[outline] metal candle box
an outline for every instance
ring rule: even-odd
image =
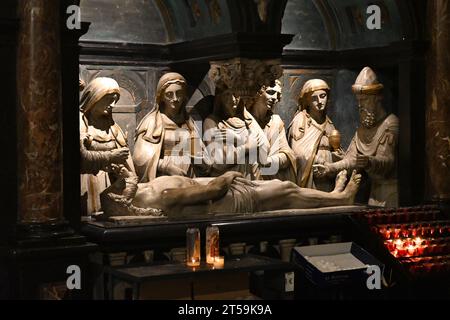
[[[308,279],[315,284],[321,287],[325,287],[335,285],[344,285],[348,284],[361,285],[365,286],[370,275],[367,272],[367,266],[378,266],[381,272],[380,277],[382,276],[384,269],[384,265],[364,249],[351,241],[346,243],[340,243],[299,247],[295,247],[292,251],[292,261],[303,269],[306,277]],[[316,259],[323,256],[323,260],[332,263],[346,265],[338,271],[332,271],[326,272],[319,270],[319,268],[311,262],[312,258]]]

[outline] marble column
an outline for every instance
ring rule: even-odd
[[[428,6],[427,11],[428,29],[430,41],[430,46],[427,58],[427,95],[426,118],[426,156],[428,172],[427,174],[428,180],[427,189],[429,193],[427,197],[433,200],[448,202],[450,199],[450,54],[450,0],[435,0],[426,2]]]
[[[17,110],[18,126],[18,194],[18,222],[22,224],[47,224],[56,223],[62,220],[62,121],[61,80],[60,17],[60,0],[19,0],[19,9],[20,27],[18,39],[17,68],[18,106]]]

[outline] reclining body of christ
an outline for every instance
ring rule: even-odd
[[[219,213],[228,214],[250,213],[289,209],[303,209],[334,206],[352,205],[362,177],[354,171],[347,184],[347,171],[343,171],[337,176],[335,189],[329,193],[311,189],[300,188],[292,182],[276,180],[262,181],[250,181],[243,178],[241,173],[235,172],[228,172],[217,178],[198,178],[194,179],[178,176],[165,176],[156,178],[150,182],[139,184],[137,176],[122,166],[115,166],[114,169],[121,178],[102,193],[101,198],[103,210],[106,216],[165,216],[172,217],[205,214],[215,214]]]

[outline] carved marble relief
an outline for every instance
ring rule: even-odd
[[[280,60],[263,60],[240,58],[236,58],[225,61],[217,61],[211,62],[211,67],[209,73],[210,78],[213,80],[217,87],[223,90],[228,89],[232,91],[234,95],[239,97],[244,100],[244,104],[247,106],[251,105],[254,97],[258,91],[263,85],[270,86],[274,84],[275,80],[280,78],[283,72],[280,64]]]
[[[113,182],[117,179],[114,170],[114,166],[122,165],[132,172],[134,172],[134,166],[125,136],[119,125],[115,123],[112,117],[112,111],[120,97],[120,88],[117,82],[113,78],[99,77],[91,81],[84,90],[80,100],[80,143],[81,165],[81,196],[84,201],[86,213],[91,214],[101,211],[100,194]]]
[[[370,175],[372,183],[371,205],[395,205],[397,183],[395,177],[395,152],[397,123],[394,115],[387,116],[382,106],[379,92],[383,88],[371,68],[365,68],[355,82],[353,90],[360,104],[360,128],[352,143],[357,145],[361,138],[359,153],[353,154],[352,144],[344,157],[340,141],[341,135],[326,115],[330,88],[324,80],[314,79],[304,82],[303,89],[297,92],[299,111],[293,123],[301,123],[297,116],[305,114],[305,126],[291,125],[288,132],[281,118],[276,113],[276,105],[282,98],[282,84],[278,79],[282,73],[278,60],[236,59],[212,62],[208,81],[204,81],[196,96],[189,99],[186,80],[181,74],[170,72],[163,75],[156,86],[154,108],[145,117],[135,132],[135,149],[130,152],[133,158],[133,168],[120,163],[112,163],[107,172],[117,177],[103,187],[99,195],[100,207],[107,217],[138,216],[152,218],[177,218],[195,215],[247,214],[274,210],[311,208],[352,204],[361,182],[361,174],[356,170],[365,171]],[[302,135],[309,135],[306,125],[315,120],[320,139],[308,142],[316,147],[311,154],[303,159],[300,151],[306,150],[307,142],[300,139],[292,151],[288,142],[289,130],[303,128]],[[204,97],[215,93],[212,112],[203,122],[193,105],[187,107],[188,102],[195,105]],[[328,188],[317,187],[318,180],[327,178]],[[321,141],[326,137],[327,157],[321,154],[326,151],[316,141]],[[265,170],[276,162],[276,171],[268,175]],[[125,86],[135,90],[123,77],[117,76]],[[331,128],[320,129],[322,117]],[[378,153],[371,153],[371,140]],[[392,193],[386,186],[392,180]],[[182,132],[188,134],[177,138],[176,134]],[[390,159],[388,164],[381,159]],[[291,78],[293,86],[296,78]]]
[[[162,72],[160,69],[143,67],[142,68],[126,67],[122,67],[118,69],[114,67],[100,66],[81,66],[81,79],[86,83],[88,83],[97,77],[110,77],[116,80],[120,87],[121,97],[113,111],[113,117],[116,122],[123,130],[127,138],[127,143],[132,151],[134,148],[134,134],[137,126],[144,116],[152,110],[153,106],[151,100],[154,95],[158,75]]]
[[[340,134],[336,129],[332,121],[327,115],[328,101],[330,93],[330,88],[324,80],[320,79],[311,79],[306,82],[303,87],[298,96],[298,104],[299,108],[290,125],[288,135],[290,144],[298,158],[299,164],[299,173],[297,183],[301,186],[326,191],[332,190],[334,182],[330,179],[324,178],[320,178],[314,174],[314,166],[317,164],[332,163],[342,159],[344,154],[341,148],[340,138]],[[334,138],[336,143],[334,147],[330,142],[330,138]]]
[[[358,76],[352,88],[353,92],[357,98],[360,117],[360,125],[351,143],[343,160],[333,163],[319,164],[315,166],[317,176],[322,177],[331,176],[343,169],[356,169],[365,171],[371,179],[371,191],[369,205],[394,207],[398,205],[397,157],[397,150],[399,123],[398,118],[392,114],[388,115],[383,106],[383,85],[379,82],[375,73],[370,67],[365,67]]]
[[[189,115],[186,110],[187,96],[187,82],[181,74],[171,72],[162,76],[158,82],[155,100],[155,108],[145,116],[136,129],[133,159],[141,182],[147,182],[164,175],[172,175],[193,177],[206,174],[209,170],[209,159],[203,151],[204,147],[201,132],[201,124]]]

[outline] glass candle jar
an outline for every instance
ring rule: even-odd
[[[206,230],[206,262],[209,264],[214,264],[215,258],[215,257],[219,256],[219,228],[215,226],[209,226]]]
[[[189,228],[186,232],[186,262],[187,266],[193,267],[197,267],[200,266],[201,261],[200,248],[200,232],[198,228]]]

